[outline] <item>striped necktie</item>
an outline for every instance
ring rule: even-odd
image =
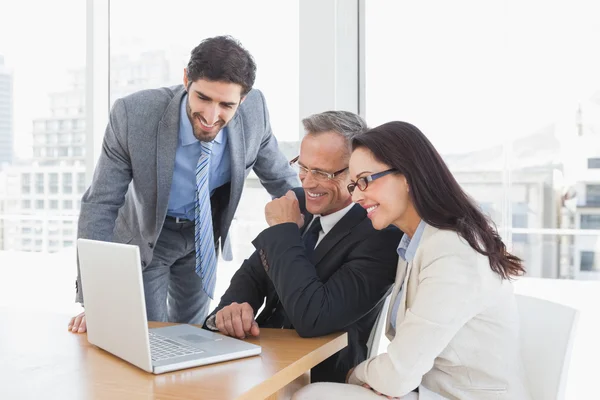
[[[210,158],[212,147],[212,142],[201,142],[202,151],[196,169],[196,173],[197,195],[195,207],[195,236],[196,264],[195,271],[202,279],[202,285],[204,292],[212,299],[213,299],[216,280],[216,269],[217,263],[213,230],[209,183],[209,172]]]

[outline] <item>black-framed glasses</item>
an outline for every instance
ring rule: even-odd
[[[368,188],[369,183],[373,181],[391,173],[398,172],[398,169],[393,168],[377,173],[359,178],[356,182],[352,182],[346,186],[351,196],[357,187],[360,191],[364,191]]]
[[[294,167],[298,169],[299,176],[306,176],[310,172],[316,180],[324,181],[333,179],[337,176],[346,171],[350,167],[346,167],[338,171],[331,173],[324,171],[316,169],[310,169],[298,163],[299,157],[301,156],[297,156],[291,160],[290,160],[289,164]]]

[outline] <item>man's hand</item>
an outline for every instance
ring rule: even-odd
[[[252,308],[247,302],[240,304],[234,302],[230,305],[225,307],[216,313],[216,328],[222,333],[226,335],[243,339],[249,335],[258,336],[260,332],[258,325],[254,319],[254,313]]]
[[[304,216],[301,214],[297,198],[294,192],[290,190],[283,197],[270,201],[265,207],[265,215],[267,223],[271,226],[290,222],[295,223],[301,228],[304,224]]]
[[[87,328],[86,325],[85,312],[83,312],[78,315],[72,318],[69,323],[68,328],[68,330],[72,331],[74,333],[82,333],[86,332]]]

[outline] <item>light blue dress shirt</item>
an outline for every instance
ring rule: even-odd
[[[179,140],[176,152],[174,170],[168,206],[167,215],[183,218],[194,221],[195,217],[196,179],[195,175],[197,163],[201,153],[201,143],[193,136],[193,129],[186,112],[187,94],[182,99],[180,109]],[[214,139],[210,158],[209,175],[209,187],[211,195],[214,193],[215,189],[231,181],[231,174],[230,153],[228,147],[227,128],[223,128]]]
[[[421,239],[425,226],[425,222],[421,220],[411,240],[405,233],[402,238],[397,249],[397,253],[402,259],[408,263],[412,262]],[[404,288],[402,287],[399,291],[395,302],[392,309],[391,320],[390,322],[394,329],[396,328],[396,319]]]

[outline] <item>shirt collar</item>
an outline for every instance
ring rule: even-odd
[[[398,255],[405,261],[410,262],[413,260],[424,230],[426,223],[422,220],[421,220],[412,238],[412,239],[406,234],[404,234],[398,246],[397,251]]]
[[[344,208],[333,213],[329,214],[325,216],[318,215],[314,215],[314,217],[319,217],[324,235],[327,235],[333,228],[349,211],[355,204],[351,202],[351,204]]]
[[[191,123],[188,117],[186,108],[187,104],[188,95],[186,94],[182,99],[180,110],[180,142],[181,146],[187,146],[192,145],[198,143],[198,141],[193,134],[193,128]],[[224,132],[226,128],[222,128],[219,132],[213,141],[218,144],[224,143],[226,138]]]

